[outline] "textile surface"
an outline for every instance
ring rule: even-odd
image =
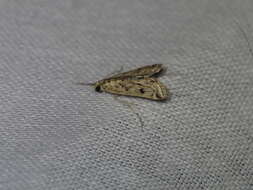
[[[192,190],[207,189],[253,190],[253,16],[253,1],[221,0],[90,0],[0,0],[0,190],[88,190],[145,189],[149,190],[182,189]],[[76,85],[77,82],[94,82],[122,68],[126,70],[155,63],[163,63],[168,69],[159,79],[170,89],[171,97],[166,103],[127,97],[116,97],[110,94],[95,92],[92,87]]]

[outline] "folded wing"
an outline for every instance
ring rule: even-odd
[[[155,100],[164,100],[168,98],[168,91],[166,87],[159,81],[155,78],[144,78],[140,79],[124,78],[115,78],[117,79],[112,79],[104,80],[104,84],[101,84],[102,91],[108,92],[109,93],[128,96],[132,96],[150,99]]]
[[[158,73],[162,71],[163,67],[162,69],[162,64],[152,64],[154,65],[150,65],[142,67],[136,69],[121,73],[114,75],[106,79],[118,78],[129,77],[134,78],[134,77],[138,78],[149,77],[153,76],[153,75]]]

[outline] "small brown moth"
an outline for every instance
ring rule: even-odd
[[[154,77],[154,75],[161,72],[163,68],[162,69],[162,64],[155,64],[146,66],[125,72],[117,74],[107,78],[103,79],[91,84],[85,84],[87,85],[91,85],[95,87],[95,91],[100,92],[106,92],[119,95],[132,96],[144,98],[153,100],[157,100],[159,101],[164,100],[168,98],[168,89],[159,81]],[[81,83],[84,84],[86,83]]]

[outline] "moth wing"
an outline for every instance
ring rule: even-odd
[[[155,100],[163,100],[167,99],[168,95],[168,91],[166,87],[159,81],[155,78],[148,78],[138,79],[125,78],[121,79],[115,79],[105,80],[103,84],[101,86],[102,90],[106,92],[119,95],[132,96],[150,99]]]
[[[128,77],[148,77],[152,76],[157,73],[161,72],[163,68],[162,69],[162,64],[152,64],[154,65],[150,65],[142,67],[136,69],[121,73],[114,75],[108,78],[107,79]]]

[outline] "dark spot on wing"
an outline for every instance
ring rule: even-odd
[[[143,95],[145,92],[143,88],[141,88],[140,91]]]

